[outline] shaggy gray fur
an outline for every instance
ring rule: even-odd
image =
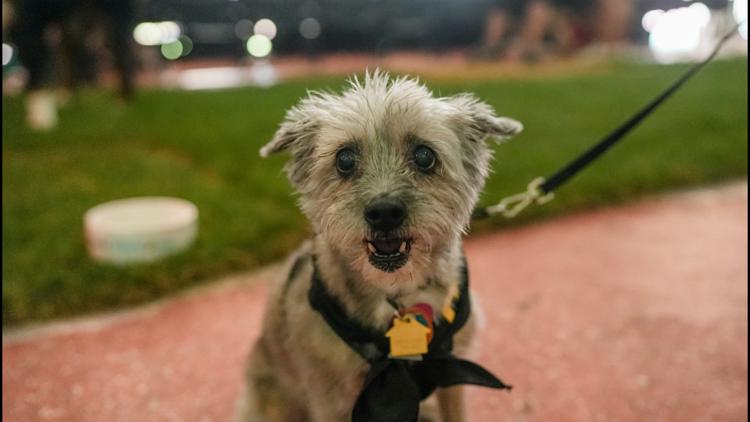
[[[247,387],[240,405],[240,420],[259,422],[294,421],[347,422],[369,365],[336,336],[318,313],[311,309],[307,299],[314,257],[326,288],[341,301],[350,316],[376,329],[386,330],[394,314],[387,297],[407,306],[420,302],[429,303],[439,313],[450,285],[458,282],[462,258],[461,239],[469,225],[470,215],[488,175],[491,150],[485,143],[488,136],[504,139],[522,131],[522,124],[510,118],[496,116],[490,107],[468,94],[438,98],[417,81],[407,78],[394,79],[376,70],[361,81],[355,78],[342,94],[312,93],[291,109],[272,140],[260,150],[263,156],[282,151],[292,154],[285,170],[299,195],[299,205],[311,223],[316,235],[291,258],[287,278],[281,282],[269,302],[264,319],[263,332],[249,358]],[[369,259],[368,240],[374,234],[363,216],[366,205],[381,197],[396,198],[406,205],[407,216],[397,235],[409,241],[408,261],[394,271],[386,272],[374,266]],[[437,392],[442,419],[431,409],[425,409],[422,418],[455,422],[463,420],[461,389],[457,386]],[[421,144],[430,148],[438,158],[430,172],[419,171],[414,162],[414,149]],[[336,156],[345,147],[357,152],[356,170],[346,178],[336,168]],[[467,354],[476,316],[472,317],[456,339],[456,355]]]

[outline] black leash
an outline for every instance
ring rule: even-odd
[[[527,191],[505,198],[495,205],[476,209],[471,218],[478,219],[486,218],[499,213],[508,218],[514,217],[532,203],[543,204],[553,199],[555,190],[608,150],[632,130],[684,84],[714,58],[728,39],[732,37],[741,24],[734,25],[732,30],[722,37],[710,55],[701,62],[692,67],[675,82],[648,104],[593,146],[564,167],[548,178],[539,177],[533,180],[527,187]]]

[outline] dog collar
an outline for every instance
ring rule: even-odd
[[[406,360],[392,357],[391,342],[387,336],[393,327],[383,333],[373,329],[349,317],[338,299],[330,294],[321,279],[313,258],[314,269],[308,297],[311,307],[320,314],[335,333],[350,347],[371,365],[352,412],[351,422],[417,422],[420,401],[426,398],[438,387],[447,387],[460,384],[469,384],[501,389],[512,389],[479,365],[453,356],[453,335],[463,327],[469,316],[471,306],[468,285],[468,272],[465,260],[462,265],[457,297],[448,308],[442,309],[439,322],[433,325],[430,331],[432,336],[426,352],[412,357],[422,360]]]

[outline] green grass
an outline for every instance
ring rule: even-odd
[[[261,160],[256,151],[271,137],[285,110],[310,88],[339,89],[343,78],[290,82],[270,89],[243,89],[208,92],[143,91],[130,107],[117,103],[104,91],[84,91],[62,110],[60,128],[48,134],[31,133],[24,127],[21,99],[3,98],[3,325],[11,325],[145,302],[233,271],[249,269],[281,258],[310,233],[281,170],[284,156]],[[582,209],[619,202],[673,188],[711,183],[747,175],[747,60],[714,62],[617,147],[559,191],[557,199],[544,207],[534,207],[514,221],[498,219],[475,225],[475,233]],[[527,129],[520,137],[497,148],[495,169],[482,200],[483,204],[523,189],[530,178],[549,174],[622,121],[680,74],[686,67],[619,64],[595,73],[542,80],[457,81],[428,83],[442,95],[472,90],[502,113],[523,120]],[[120,268],[93,262],[86,255],[82,231],[82,213],[102,201],[137,195],[173,195],[195,202],[201,211],[199,239],[189,251],[158,263]]]

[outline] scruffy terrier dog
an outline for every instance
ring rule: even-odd
[[[486,143],[489,137],[504,139],[522,131],[522,125],[511,118],[497,117],[489,106],[468,94],[436,99],[426,87],[409,78],[393,79],[378,70],[360,81],[355,78],[343,94],[312,93],[291,109],[272,140],[260,150],[262,157],[285,150],[292,154],[285,171],[299,194],[301,208],[312,224],[315,236],[294,254],[284,279],[267,305],[262,334],[249,358],[247,387],[239,411],[241,420],[259,422],[413,421],[418,418],[448,422],[463,421],[461,382],[501,388],[505,385],[476,379],[492,375],[472,363],[454,358],[467,354],[475,318],[468,318],[468,289],[461,240],[469,224],[471,213],[488,175],[491,150]],[[474,380],[444,380],[464,369],[474,370]],[[410,336],[417,332],[417,345],[396,333],[397,326]],[[435,390],[438,408],[425,409],[435,401],[423,400]]]

